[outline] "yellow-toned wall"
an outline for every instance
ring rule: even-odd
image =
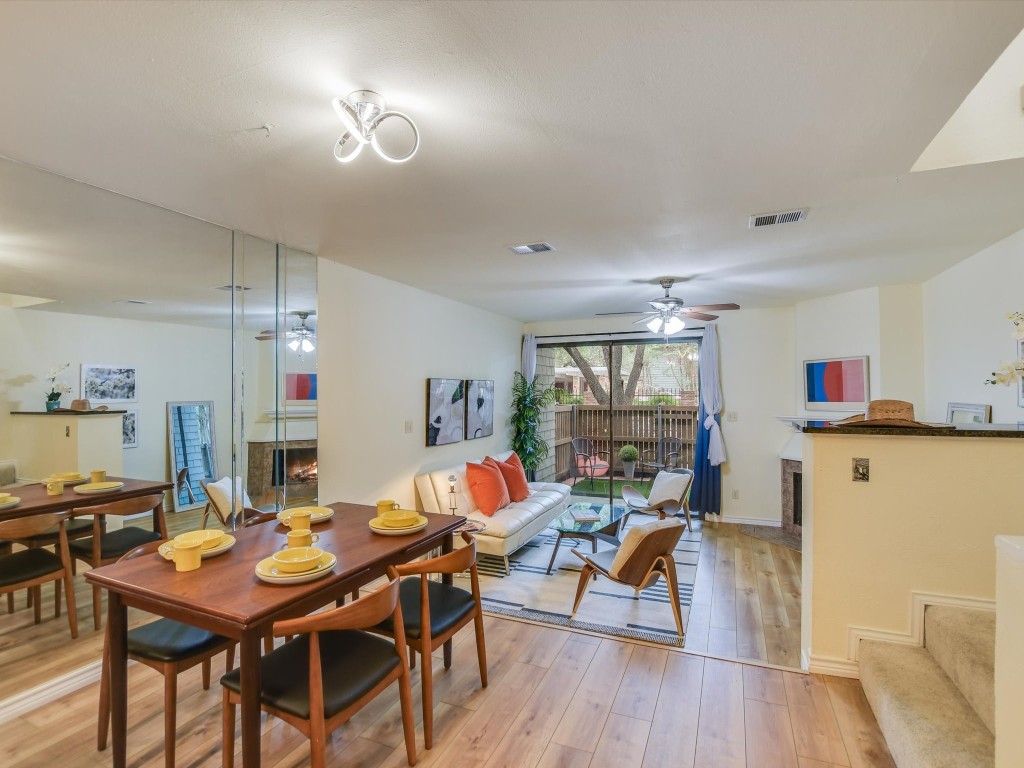
[[[995,598],[995,535],[1024,535],[1024,439],[807,434],[804,443],[805,542],[804,573],[804,652],[814,659],[847,659],[848,628],[852,626],[909,634],[911,591],[919,591],[990,600]],[[851,482],[853,457],[870,458],[870,482]]]
[[[997,585],[995,694],[996,712],[996,768],[1012,768],[1020,765],[1021,757],[1024,753],[1024,730],[1019,726],[1024,720],[1024,537],[1002,537],[997,546]]]

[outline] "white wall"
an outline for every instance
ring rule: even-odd
[[[777,522],[781,520],[781,478],[779,453],[789,436],[789,429],[774,417],[792,415],[796,382],[794,355],[794,313],[791,307],[773,309],[745,310],[723,313],[718,321],[720,344],[720,366],[723,396],[722,428],[729,459],[723,468],[722,513],[725,520]],[[629,318],[597,318],[584,320],[526,324],[526,331],[541,336],[636,331]]]
[[[230,468],[230,332],[226,330],[79,315],[0,306],[0,457],[18,457],[18,447],[10,444],[10,410],[43,411],[47,384],[45,377],[51,367],[70,361],[71,365],[59,379],[72,386],[72,394],[63,397],[62,403],[66,408],[79,394],[81,363],[107,363],[137,367],[139,402],[124,407],[139,408],[138,448],[124,450],[124,473],[130,477],[158,480],[170,480],[166,402],[181,400],[214,400],[219,470],[225,474]]]
[[[930,419],[944,420],[948,401],[993,405],[993,423],[1013,423],[1024,419],[1024,409],[1018,408],[1016,393],[1012,387],[984,385],[984,381],[1001,363],[1013,360],[1016,354],[1012,323],[1006,317],[1009,312],[1024,310],[1024,230],[1021,230],[924,283],[925,365],[927,411]]]
[[[318,278],[319,448],[319,483],[321,503],[340,501],[371,503],[380,498],[391,498],[408,507],[415,504],[414,475],[507,449],[510,391],[514,372],[519,368],[522,323],[320,258]],[[432,377],[491,379],[495,381],[495,429],[492,437],[426,448],[426,379]],[[405,434],[404,422],[411,421],[412,431]]]

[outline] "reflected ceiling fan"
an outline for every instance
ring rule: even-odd
[[[268,340],[283,339],[287,340],[289,349],[300,353],[315,351],[315,341],[316,335],[315,330],[307,325],[307,319],[317,313],[314,311],[293,311],[288,314],[298,316],[300,323],[288,330],[276,331],[272,329],[261,331],[255,338],[262,341]]]
[[[662,333],[667,337],[684,329],[687,319],[709,322],[717,319],[718,315],[707,313],[716,311],[737,310],[741,307],[734,303],[694,306],[686,307],[682,299],[671,296],[669,292],[675,282],[675,278],[663,278],[658,281],[665,292],[664,296],[647,302],[651,308],[645,311],[598,313],[598,316],[630,315],[641,314],[646,315],[633,323],[644,324],[653,333]]]

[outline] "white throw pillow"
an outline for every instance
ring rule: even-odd
[[[653,507],[667,501],[680,501],[692,479],[692,473],[677,473],[662,471],[656,477],[649,496],[649,504]]]
[[[232,508],[232,482],[229,477],[225,477],[220,480],[206,485],[207,491],[211,501],[225,516]],[[236,476],[234,492],[234,515],[240,515],[244,507],[252,507],[251,501],[242,485],[242,480],[241,476]]]

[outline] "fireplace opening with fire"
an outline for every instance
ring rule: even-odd
[[[308,448],[296,448],[274,449],[273,458],[272,485],[277,487],[303,483],[308,484],[316,484],[318,479],[317,450],[316,446]]]

